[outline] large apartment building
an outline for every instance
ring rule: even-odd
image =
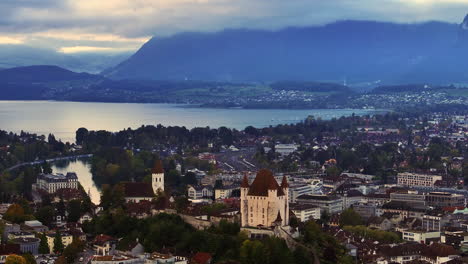
[[[400,185],[412,187],[434,187],[434,186],[436,182],[442,180],[442,176],[438,175],[423,174],[411,173],[399,173],[397,176],[397,183]]]
[[[37,178],[37,185],[38,189],[44,190],[48,193],[54,193],[61,189],[78,189],[78,178],[75,172],[70,172],[65,175],[61,174],[40,174]]]

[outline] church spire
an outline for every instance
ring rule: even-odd
[[[157,174],[165,173],[164,172],[163,165],[161,160],[157,160],[155,163],[155,164],[152,170],[152,173]]]

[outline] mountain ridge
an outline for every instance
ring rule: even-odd
[[[247,81],[264,81],[271,82],[283,80],[340,82],[344,79],[357,82],[381,80],[390,83],[404,83],[425,82],[427,77],[427,82],[444,83],[455,75],[459,80],[465,80],[467,76],[462,73],[450,74],[452,70],[435,68],[427,62],[444,60],[444,56],[448,53],[452,60],[458,60],[457,44],[460,25],[434,21],[412,24],[400,24],[385,22],[344,20],[322,26],[300,27],[291,27],[274,31],[265,30],[231,29],[210,33],[185,32],[168,37],[159,38],[153,37],[128,59],[116,66],[103,72],[105,76],[114,79],[193,80],[228,81],[240,82]],[[436,76],[420,76],[424,71],[438,71],[439,69],[450,77],[441,79]]]

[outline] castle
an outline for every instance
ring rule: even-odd
[[[276,181],[271,171],[263,169],[258,172],[254,181],[250,185],[246,174],[244,177],[241,186],[241,226],[246,227],[263,228],[275,226],[289,226],[289,203],[288,199],[289,187],[286,176],[283,177],[281,185]]]

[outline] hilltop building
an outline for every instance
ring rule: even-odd
[[[256,227],[260,228],[276,226],[289,226],[289,186],[285,175],[280,186],[270,170],[262,169],[257,174],[252,184],[249,184],[247,177],[244,176],[241,186],[241,227]]]
[[[39,174],[37,178],[37,188],[47,192],[47,193],[52,194],[56,192],[61,189],[78,189],[78,178],[75,172],[70,172],[65,175],[61,174]]]

